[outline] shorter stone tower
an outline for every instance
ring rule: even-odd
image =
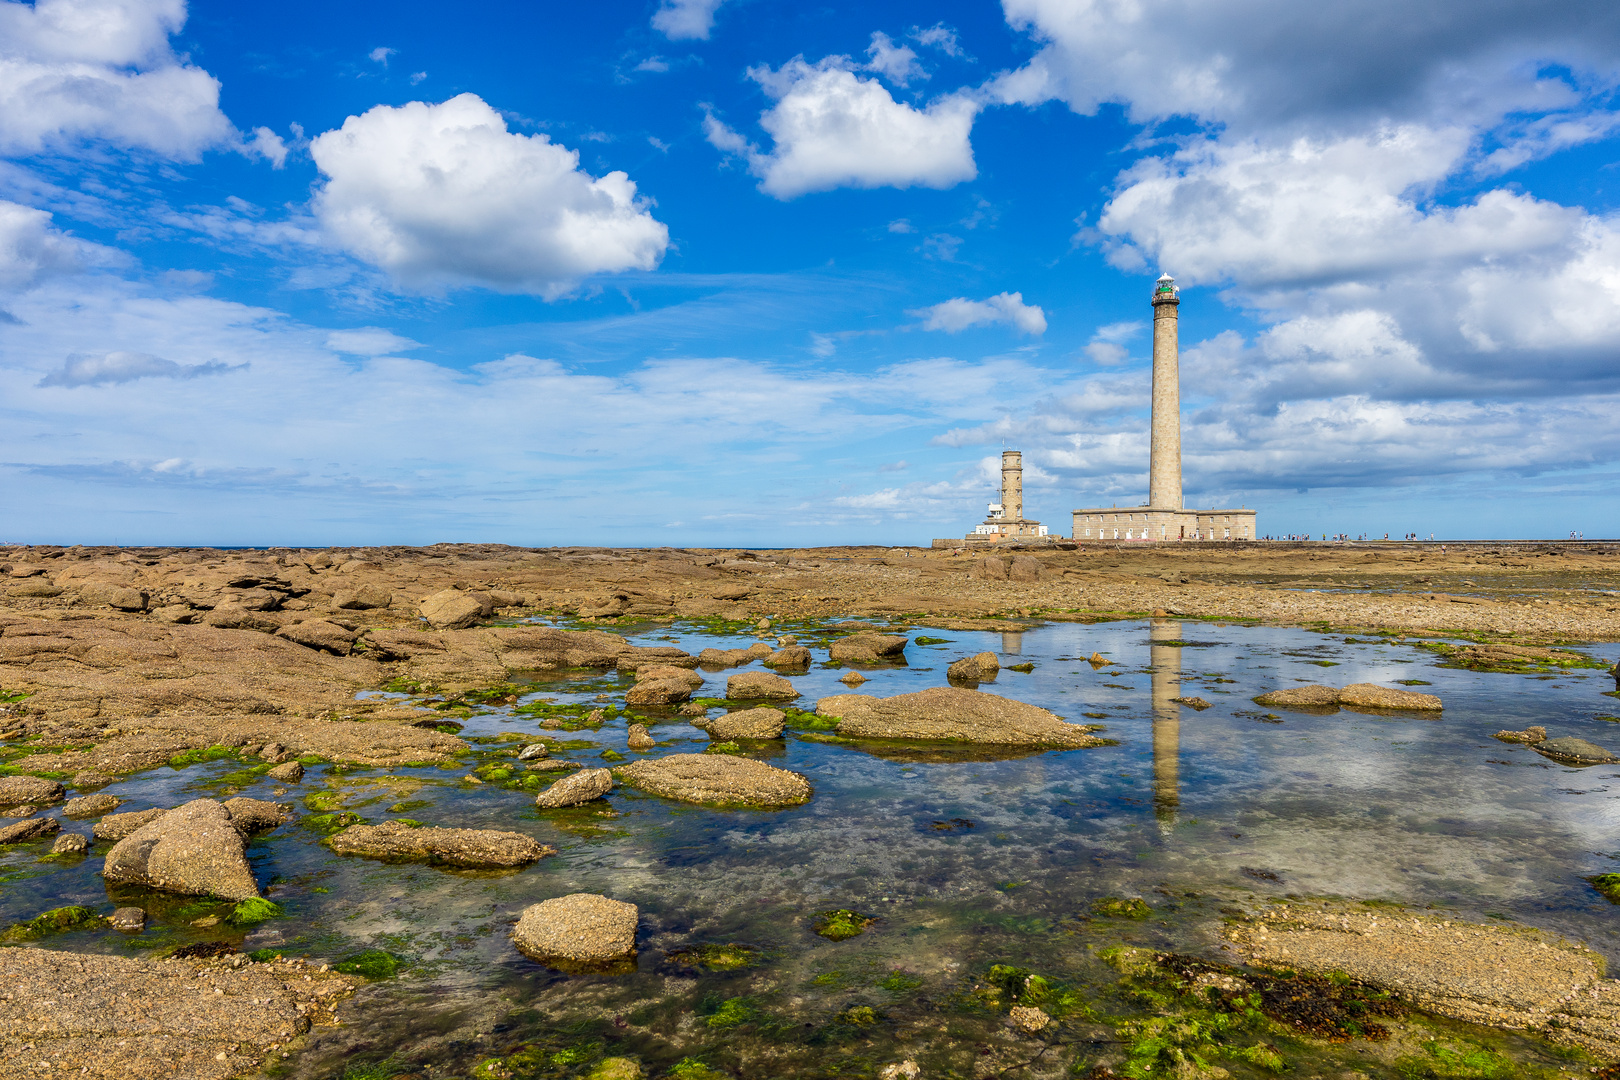
[[[1022,519],[1022,476],[1021,451],[1007,450],[1002,453],[1001,478],[1001,507],[1003,515],[1006,519],[1017,521]]]
[[[1007,541],[1029,542],[1046,538],[1049,530],[1038,522],[1023,519],[1022,474],[1022,457],[1020,451],[1007,450],[1002,453],[1000,503],[989,503],[987,519],[965,538],[970,543],[991,543]],[[935,546],[956,546],[962,542],[953,540],[935,540]]]

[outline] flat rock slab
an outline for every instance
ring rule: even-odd
[[[953,682],[961,682],[974,683],[994,680],[999,673],[1000,667],[999,660],[995,653],[987,651],[952,662],[947,669],[947,678]]]
[[[110,813],[123,803],[121,799],[107,792],[100,792],[69,800],[63,808],[64,815],[71,818],[82,819],[102,816]]]
[[[809,801],[812,791],[809,781],[800,774],[749,759],[723,754],[677,754],[654,760],[638,761],[613,770],[621,781],[650,793],[682,801],[711,805],[765,808],[796,806]]]
[[[858,633],[833,641],[829,647],[830,660],[845,662],[883,663],[904,661],[904,651],[910,640],[902,635],[887,635],[872,633]]]
[[[245,854],[244,838],[224,805],[209,799],[199,799],[165,812],[117,842],[104,858],[103,875],[107,881],[144,885],[166,891],[190,895],[211,895],[230,900],[241,900],[260,896]]]
[[[1584,765],[1613,763],[1620,759],[1610,751],[1586,740],[1574,737],[1561,737],[1530,744],[1535,751],[1556,760]]]
[[[687,678],[655,678],[639,681],[626,692],[625,700],[627,705],[636,706],[663,706],[683,703],[690,700],[693,688]]]
[[[513,944],[525,954],[543,961],[560,959],[580,963],[599,963],[630,956],[635,952],[635,935],[640,913],[634,904],[617,901],[595,894],[577,893],[531,905],[524,910],[513,932]]]
[[[0,1051],[0,1076],[72,1075],[90,1080],[222,1080],[254,1071],[275,1046],[285,1046],[317,1024],[335,1023],[334,1008],[361,980],[299,964],[248,964],[233,970],[230,960],[155,960],[60,952],[35,948],[0,949]]]
[[[558,780],[537,796],[535,805],[542,809],[552,809],[578,805],[601,798],[610,793],[613,787],[613,775],[608,769],[587,769]]]
[[[1257,704],[1265,706],[1297,707],[1344,706],[1354,708],[1363,708],[1420,711],[1441,711],[1443,706],[1439,696],[1363,683],[1350,685],[1341,689],[1315,684],[1287,688],[1263,694],[1253,699]]]
[[[355,825],[334,835],[325,842],[338,854],[427,862],[436,865],[473,869],[492,869],[524,866],[555,853],[553,849],[519,833],[501,831],[409,826],[399,822],[386,822],[376,826]]]
[[[1375,914],[1353,909],[1315,911],[1291,904],[1286,912],[1269,913],[1258,922],[1228,926],[1222,931],[1252,963],[1326,973],[1338,971],[1395,992],[1424,1009],[1473,1023],[1534,1031],[1551,1040],[1580,1046],[1611,1060],[1620,1056],[1620,983],[1603,977],[1603,961],[1597,953],[1549,934],[1518,926],[1476,925],[1388,910]]]
[[[742,665],[770,656],[775,650],[768,644],[760,642],[743,649],[732,649],[724,650],[713,648],[706,648],[699,653],[698,661],[701,666],[710,667],[725,667]]]
[[[1071,724],[1042,708],[1006,698],[958,687],[935,687],[920,692],[886,698],[857,694],[832,695],[817,702],[817,714],[839,719],[836,732],[844,737],[963,742],[997,745],[1074,748],[1104,745],[1087,726]]]
[[[0,827],[0,845],[30,842],[56,834],[60,831],[60,822],[54,818],[31,818],[12,824]]]
[[[65,794],[63,786],[55,780],[35,776],[16,775],[12,776],[0,776],[0,805],[39,804],[61,801]]]
[[[761,671],[751,671],[731,676],[727,681],[727,698],[734,700],[790,700],[799,696],[799,692],[790,681],[778,675]]]
[[[710,737],[717,740],[744,739],[773,739],[781,737],[784,728],[785,714],[780,710],[764,707],[730,712],[698,725],[706,730]]]

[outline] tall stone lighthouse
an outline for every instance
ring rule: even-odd
[[[1200,510],[1184,508],[1182,488],[1178,336],[1179,290],[1168,273],[1156,280],[1151,299],[1153,318],[1151,399],[1148,497],[1146,505],[1073,510],[1073,538],[1078,541],[1116,541],[1251,540],[1256,538],[1256,511],[1247,508]]]

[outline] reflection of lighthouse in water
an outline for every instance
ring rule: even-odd
[[[1179,737],[1180,707],[1174,699],[1180,696],[1181,650],[1180,645],[1158,644],[1162,642],[1180,642],[1182,635],[1181,622],[1155,619],[1150,625],[1151,698],[1153,713],[1152,733],[1155,812],[1163,829],[1173,826],[1179,805]]]

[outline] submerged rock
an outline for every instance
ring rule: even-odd
[[[146,913],[141,907],[118,907],[109,918],[109,923],[113,929],[128,933],[139,933],[144,929],[146,921]]]
[[[0,845],[29,842],[53,835],[60,831],[60,822],[54,818],[31,818],[0,828]]]
[[[1174,703],[1183,705],[1194,709],[1198,711],[1202,711],[1212,707],[1212,703],[1207,700],[1197,696],[1189,697],[1178,697],[1171,699]]]
[[[1613,763],[1620,760],[1613,753],[1586,740],[1575,737],[1561,737],[1554,739],[1533,743],[1532,748],[1537,752],[1556,760],[1584,765]]]
[[[830,660],[845,662],[884,663],[904,662],[904,651],[909,641],[904,635],[888,635],[873,633],[858,633],[833,641],[829,647]]]
[[[270,779],[285,783],[297,783],[302,780],[305,770],[302,764],[294,760],[277,765],[270,769],[266,774]]]
[[[947,679],[953,683],[957,682],[977,684],[982,681],[993,681],[999,673],[1000,667],[999,661],[995,653],[986,651],[954,662],[947,668]]]
[[[609,962],[634,955],[639,911],[634,904],[613,900],[597,894],[578,893],[547,900],[524,909],[511,935],[515,947],[526,955],[541,961],[562,960],[586,964]]]
[[[799,693],[790,681],[778,675],[760,671],[751,671],[732,676],[727,681],[727,699],[745,699],[788,700],[798,697]]]
[[[784,725],[785,715],[781,710],[764,707],[727,713],[699,725],[705,729],[712,739],[720,740],[737,739],[773,739],[781,737]]]
[[[1061,747],[1091,747],[1105,744],[1086,726],[1068,723],[1045,709],[1006,698],[957,687],[935,687],[920,692],[885,698],[857,694],[833,695],[817,702],[817,714],[838,719],[837,734],[848,737],[968,742],[1001,745]]]
[[[607,796],[613,788],[613,775],[608,769],[588,769],[565,777],[555,782],[537,796],[535,804],[539,809],[550,809],[577,805]]]
[[[121,799],[107,792],[99,792],[69,800],[63,808],[64,815],[71,818],[80,819],[103,816],[113,811],[122,803]]]
[[[243,837],[225,806],[211,799],[199,799],[165,812],[122,839],[106,854],[102,875],[110,882],[136,884],[183,894],[216,896],[234,901],[261,896],[246,858]]]
[[[84,855],[89,849],[89,839],[82,834],[76,833],[62,833],[57,838],[52,848],[51,855]]]
[[[709,805],[771,808],[801,805],[810,799],[812,790],[808,780],[800,774],[742,757],[708,754],[677,754],[658,759],[638,761],[613,770],[621,781],[650,793],[678,800]]]
[[[41,804],[57,802],[64,798],[65,790],[59,782],[47,778],[22,775],[0,776],[0,805]]]
[[[1014,1026],[1030,1034],[1038,1033],[1051,1023],[1051,1017],[1040,1008],[1027,1006],[1014,1006],[1010,1010],[1008,1019]]]
[[[413,826],[397,821],[389,821],[376,826],[354,825],[332,836],[325,842],[338,854],[427,862],[431,864],[473,869],[492,869],[524,866],[555,853],[553,849],[519,833],[501,831]]]

